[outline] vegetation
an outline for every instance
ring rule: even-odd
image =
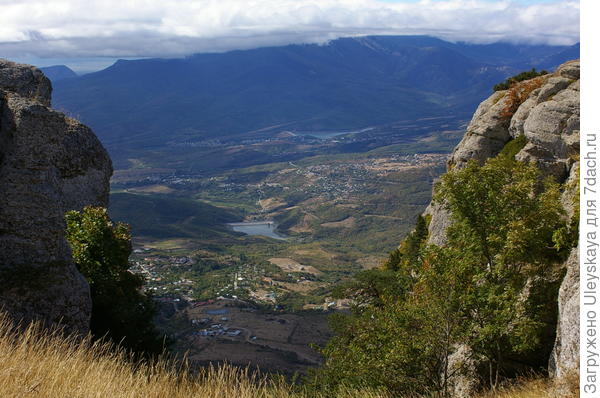
[[[129,271],[129,256],[131,252],[131,239],[129,225],[122,223],[112,223],[108,216],[106,209],[99,207],[86,207],[82,212],[70,211],[66,214],[66,236],[71,247],[75,263],[90,285],[92,300],[91,332],[96,339],[107,338],[134,352],[149,354],[159,354],[163,351],[164,341],[155,329],[152,321],[155,311],[154,303],[149,295],[142,292],[143,278]]]
[[[529,370],[543,371],[552,345],[556,298],[560,273],[555,266],[574,243],[565,244],[557,251],[555,232],[565,228],[564,211],[560,202],[560,187],[550,180],[541,181],[536,166],[514,161],[515,150],[525,144],[524,138],[516,138],[498,157],[488,160],[482,168],[472,161],[464,169],[443,175],[434,199],[438,206],[444,206],[452,215],[452,224],[447,231],[447,243],[443,248],[427,244],[427,220],[419,218],[415,229],[390,256],[382,269],[364,272],[338,290],[337,294],[357,300],[351,315],[336,315],[332,322],[336,336],[322,351],[326,358],[325,365],[311,376],[310,381],[315,389],[324,391],[339,385],[383,388],[394,395],[411,393],[448,395],[453,380],[466,370],[449,360],[459,346],[469,347],[466,361],[475,364],[483,383],[495,390],[503,379],[520,373],[511,365],[516,359]]]
[[[133,227],[135,236],[154,236],[158,238],[169,238],[173,237],[186,238],[217,238],[227,236],[229,231],[225,228],[225,223],[240,221],[242,217],[239,211],[222,209],[199,201],[175,196],[121,193],[112,193],[111,198],[110,213],[112,217],[129,222]]]
[[[524,103],[533,91],[541,87],[546,81],[545,75],[513,84],[508,89],[506,96],[506,104],[501,113],[500,116],[505,119],[510,119],[522,103]]]
[[[346,386],[324,393],[312,392],[284,382],[281,378],[270,379],[247,370],[226,366],[204,368],[194,376],[187,372],[185,367],[163,359],[152,364],[145,362],[132,363],[127,353],[106,342],[94,344],[90,339],[66,338],[61,334],[44,331],[34,324],[24,330],[18,330],[0,313],[0,390],[5,397],[41,396],[51,398],[60,398],[69,396],[88,397],[142,398],[218,398],[222,397],[257,398],[391,398],[391,395],[371,389],[357,390]],[[534,380],[512,388],[508,388],[491,396],[501,398],[550,398],[549,385],[542,380]]]
[[[541,76],[546,75],[550,72],[544,70],[537,72],[535,68],[530,69],[532,70],[522,72],[518,74],[508,78],[503,82],[494,85],[493,90],[496,91],[506,90],[510,88],[517,83],[526,80],[532,79]]]

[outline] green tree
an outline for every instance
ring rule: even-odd
[[[79,270],[87,280],[91,288],[92,304],[91,331],[95,338],[108,338],[133,352],[143,354],[159,354],[163,351],[164,341],[153,325],[153,317],[155,313],[155,306],[150,296],[142,291],[143,278],[129,271],[129,256],[131,252],[131,242],[130,227],[123,223],[112,223],[105,208],[97,207],[86,207],[82,212],[70,211],[66,214],[66,236],[72,250],[73,258]]]
[[[548,289],[555,289],[553,282],[554,278],[540,279],[539,275],[552,275],[555,271],[552,266],[561,259],[553,243],[553,234],[564,226],[564,211],[560,202],[560,190],[558,185],[548,178],[541,184],[538,170],[534,165],[515,161],[506,155],[489,160],[481,167],[471,160],[462,170],[445,174],[437,188],[436,200],[452,213],[453,224],[448,228],[448,247],[460,251],[464,268],[469,272],[470,286],[462,294],[471,333],[467,342],[471,348],[486,358],[489,366],[489,381],[492,387],[497,384],[507,355],[525,354],[538,348],[553,309],[536,299]]]
[[[411,264],[418,264],[420,259],[421,250],[425,244],[428,236],[428,223],[425,217],[417,215],[415,227],[401,243],[397,249],[391,252],[388,259],[383,266],[385,269],[389,269],[397,271],[404,268],[410,267]]]
[[[332,317],[332,326],[336,335],[321,351],[327,359],[323,367],[316,373],[312,383],[325,390],[332,390],[341,383],[358,387],[382,387],[393,394],[424,393],[438,392],[447,397],[449,382],[460,373],[460,369],[450,369],[448,365],[454,346],[464,340],[464,310],[460,295],[468,281],[464,279],[465,273],[460,271],[461,261],[457,253],[445,248],[430,247],[421,249],[422,267],[418,277],[410,282],[411,290],[406,292],[401,279],[387,279],[389,283],[400,286],[377,289],[377,302],[360,302],[350,315],[338,314]],[[380,283],[392,270],[371,270],[369,280],[362,277],[355,281],[355,290],[361,283],[366,285],[362,290],[367,292],[374,279]],[[374,277],[377,273],[381,274],[379,278]]]

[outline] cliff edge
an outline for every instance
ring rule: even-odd
[[[69,210],[79,210],[88,205],[107,206],[112,165],[109,156],[91,129],[71,118],[50,108],[52,88],[50,82],[38,68],[0,59],[0,306],[14,321],[27,323],[32,320],[41,320],[47,325],[61,325],[70,331],[85,333],[89,330],[91,307],[89,286],[74,264],[65,235],[64,215]]]
[[[479,105],[462,140],[454,150],[447,164],[448,173],[462,168],[472,159],[481,164],[500,153],[508,143],[521,136],[523,146],[515,148],[515,160],[535,163],[544,177],[551,176],[564,187],[562,202],[570,220],[578,211],[579,143],[580,101],[579,95],[580,85],[579,79],[580,63],[576,60],[561,65],[555,72],[518,83],[509,90],[497,91]],[[562,266],[567,271],[560,288],[558,300],[558,319],[555,345],[550,359],[549,374],[558,379],[576,376],[579,370],[579,269],[578,247],[572,249],[569,257]],[[428,242],[433,244],[444,245],[446,241],[445,231],[451,223],[451,216],[442,206],[431,203],[425,213],[430,217]]]

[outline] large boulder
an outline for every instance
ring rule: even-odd
[[[77,121],[49,108],[51,89],[50,81],[35,67],[17,64],[0,59],[0,306],[15,321],[24,324],[36,319],[49,326],[63,325],[68,331],[86,333],[89,329],[91,302],[88,284],[75,267],[65,235],[64,215],[68,210],[81,209],[87,205],[107,206],[112,165],[109,156],[92,131]]]

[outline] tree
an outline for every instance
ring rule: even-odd
[[[489,366],[489,381],[492,387],[497,384],[506,356],[522,354],[532,351],[539,347],[549,313],[555,311],[546,303],[541,303],[536,298],[549,289],[556,289],[552,278],[540,279],[539,275],[553,275],[552,265],[561,259],[553,243],[554,232],[564,227],[564,211],[560,202],[560,187],[549,178],[540,184],[539,172],[534,165],[516,161],[505,155],[489,160],[481,167],[471,160],[464,169],[443,175],[435,199],[452,213],[453,224],[448,229],[448,247],[460,251],[465,269],[469,271],[470,287],[462,293],[471,333],[468,344],[471,348],[485,357]]]
[[[385,289],[376,289],[377,301],[359,303],[350,315],[338,314],[332,317],[332,327],[336,335],[322,350],[326,360],[324,366],[315,373],[312,383],[327,391],[333,390],[342,383],[358,388],[367,387],[382,387],[395,396],[410,393],[429,393],[436,392],[448,397],[450,381],[459,374],[461,369],[449,369],[449,358],[456,344],[464,340],[464,311],[461,294],[468,283],[465,272],[460,272],[461,262],[458,253],[446,248],[421,248],[422,264],[421,271],[415,281],[410,284],[410,291],[406,291],[405,280],[387,278],[389,286]],[[361,276],[355,282],[355,287],[366,284],[362,291],[368,291],[374,280],[380,282],[393,271],[387,270],[371,270],[368,280]],[[381,277],[377,278],[375,273],[380,273]]]
[[[97,207],[86,207],[82,212],[70,211],[66,214],[66,236],[72,250],[73,258],[80,272],[84,275],[90,286],[92,302],[91,333],[96,338],[106,337],[135,353],[148,354],[160,354],[164,347],[164,340],[156,330],[153,324],[153,317],[155,313],[155,306],[150,296],[142,291],[143,278],[129,271],[129,257],[132,248],[131,243],[130,227],[123,223],[112,223],[105,208]]]
[[[408,267],[412,264],[416,264],[420,262],[418,257],[421,253],[421,250],[425,244],[428,236],[428,221],[421,215],[417,215],[415,227],[401,243],[397,249],[391,252],[389,258],[384,264],[383,268],[397,271]]]

